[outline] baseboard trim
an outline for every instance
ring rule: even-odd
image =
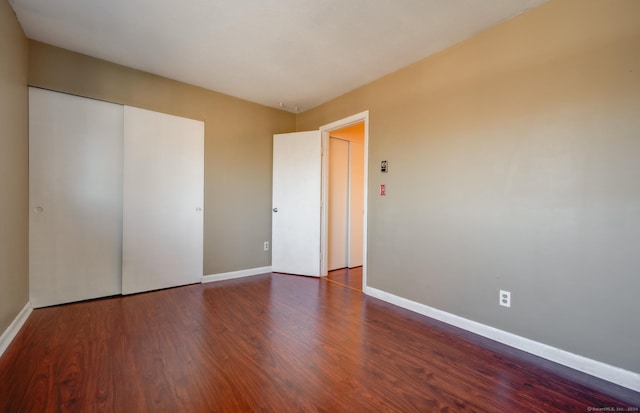
[[[265,267],[261,267],[243,270],[229,272],[210,275],[203,276],[201,283],[207,283],[238,278],[245,277],[267,273],[271,272],[271,266],[267,266]]]
[[[636,391],[640,391],[640,374],[617,367],[563,350],[523,337],[431,307],[395,295],[372,287],[367,286],[362,290],[366,294],[384,301],[457,327],[551,361]]]
[[[33,308],[30,302],[27,303],[0,337],[0,357],[3,354],[23,326],[26,321],[31,313]]]

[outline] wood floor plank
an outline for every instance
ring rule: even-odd
[[[351,288],[355,290],[362,291],[362,276],[363,266],[358,266],[360,267],[345,268],[329,271],[325,279],[329,282],[342,285]]]
[[[0,412],[416,412],[580,412],[602,408],[623,409],[640,407],[640,394],[594,378],[367,296],[349,287],[319,279],[267,273],[258,276],[34,310],[0,361]]]

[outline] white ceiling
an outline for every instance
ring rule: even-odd
[[[81,53],[210,89],[268,106],[279,107],[282,102],[286,111],[304,111],[457,43],[477,33],[541,4],[547,0],[10,0],[27,37]]]

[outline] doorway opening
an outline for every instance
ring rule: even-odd
[[[368,131],[368,112],[364,112],[321,127],[323,152],[322,163],[322,183],[321,274],[327,276],[327,281],[334,282],[361,291],[366,287],[366,222]]]

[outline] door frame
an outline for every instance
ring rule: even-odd
[[[322,157],[322,189],[321,201],[322,205],[321,218],[321,265],[320,272],[322,276],[326,276],[328,272],[328,165],[328,148],[330,132],[358,123],[364,122],[364,149],[363,210],[363,270],[362,272],[363,292],[366,287],[367,273],[367,254],[368,198],[368,163],[369,127],[369,111],[367,110],[327,124],[320,127],[321,135]]]

